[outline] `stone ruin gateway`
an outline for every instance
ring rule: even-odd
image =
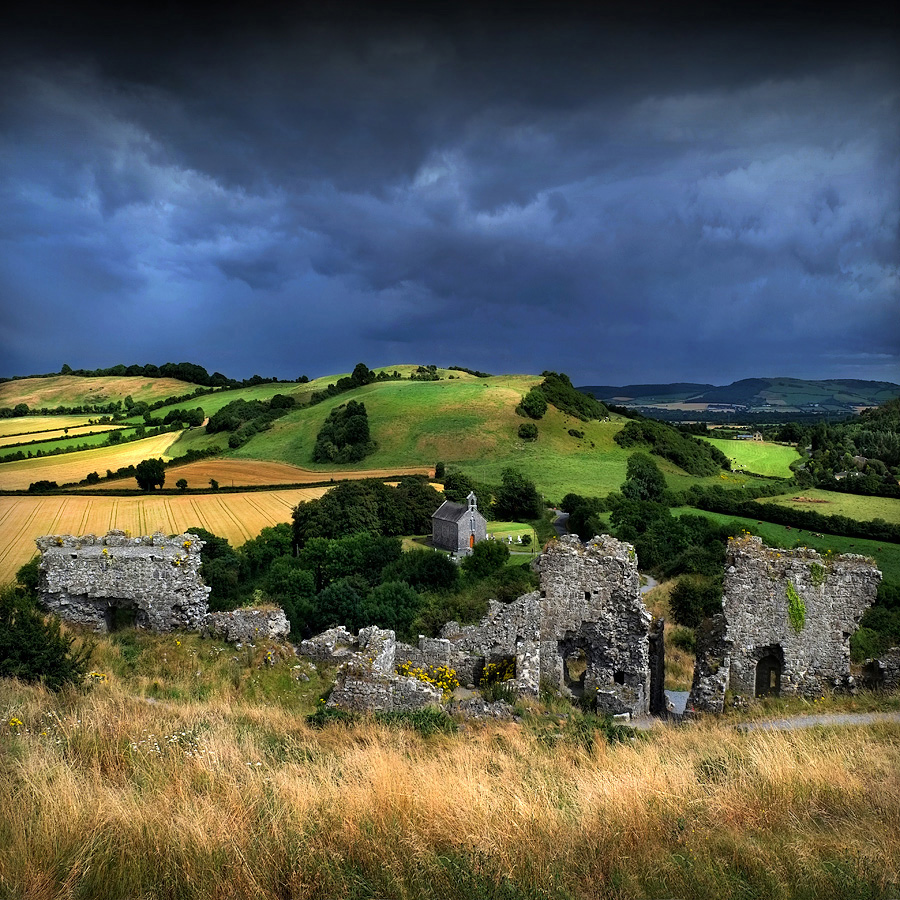
[[[612,714],[644,715],[649,712],[664,713],[662,622],[652,627],[651,616],[642,602],[636,555],[632,546],[605,535],[583,544],[574,534],[550,544],[538,560],[541,588],[506,605],[492,600],[488,613],[478,625],[464,626],[448,622],[438,639],[420,638],[416,647],[394,641],[394,633],[364,628],[357,637],[339,627],[300,644],[300,654],[317,660],[343,664],[330,703],[352,709],[389,710],[440,702],[440,692],[415,679],[396,675],[396,666],[407,663],[414,667],[448,667],[455,670],[462,685],[477,687],[486,666],[513,664],[515,675],[509,685],[522,694],[537,695],[542,681],[559,689],[565,696],[595,698],[598,710]]]
[[[727,689],[740,696],[755,697],[784,694],[817,697],[830,690],[852,687],[849,641],[866,609],[873,603],[882,574],[870,559],[857,555],[822,556],[812,549],[777,550],[765,547],[759,537],[749,536],[728,541],[722,611],[704,622],[698,631],[696,667],[687,709],[699,712],[723,712]]]
[[[124,625],[140,627],[159,632],[200,629],[205,624],[210,588],[203,584],[200,573],[202,541],[194,534],[182,534],[170,538],[161,533],[140,537],[128,537],[125,532],[113,530],[103,537],[46,536],[35,541],[42,554],[39,569],[38,597],[44,607],[64,620],[102,633]]]

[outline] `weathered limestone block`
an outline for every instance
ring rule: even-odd
[[[298,648],[298,654],[316,661],[334,664],[339,664],[348,660],[358,649],[355,636],[343,626],[338,626],[301,642]]]
[[[273,608],[243,607],[232,611],[210,613],[206,620],[206,628],[210,635],[221,637],[228,642],[237,643],[245,643],[257,640],[284,640],[290,632],[290,625],[283,609]]]
[[[727,639],[725,615],[718,614],[705,620],[697,629],[697,651],[692,686],[686,706],[687,714],[704,712],[718,714],[723,713],[731,660],[731,642]]]
[[[121,531],[110,531],[105,537],[60,535],[44,536],[35,541],[41,552],[38,594],[43,606],[64,620],[91,628],[97,632],[108,631],[118,610],[131,617],[134,625],[160,632],[175,630],[198,630],[203,626],[208,610],[209,588],[203,584],[199,573],[203,543],[195,534],[184,534],[169,538],[162,534],[132,538]]]

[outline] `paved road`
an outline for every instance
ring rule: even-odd
[[[569,513],[556,509],[555,508],[556,518],[553,523],[553,526],[558,536],[560,537],[568,533],[568,525]]]
[[[882,713],[831,713],[812,715],[805,715],[786,718],[743,723],[737,726],[742,731],[778,730],[796,730],[819,726],[848,725],[866,725],[884,722],[900,722],[900,712],[886,712]]]

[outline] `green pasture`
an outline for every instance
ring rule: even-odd
[[[736,470],[740,468],[747,471],[766,476],[790,478],[793,474],[789,465],[801,457],[794,447],[765,442],[711,438],[704,438],[727,456],[732,462],[732,469]]]
[[[900,524],[900,499],[857,495],[811,488],[798,489],[794,492],[769,498],[765,498],[765,502],[771,502],[794,509],[808,510],[825,515],[840,515],[862,521],[869,521],[877,518],[889,523]],[[792,502],[793,497],[801,497],[820,502]]]
[[[886,580],[900,584],[900,545],[884,542],[826,534],[821,538],[809,531],[741,517],[705,511],[689,507],[681,507],[672,510],[673,516],[686,514],[701,515],[721,524],[734,523],[760,536],[769,546],[789,549],[798,546],[807,546],[820,552],[849,553],[861,554],[875,559]]]

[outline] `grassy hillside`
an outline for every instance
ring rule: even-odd
[[[740,468],[746,471],[767,476],[789,478],[793,475],[789,465],[801,457],[795,448],[788,446],[766,442],[733,440],[714,438],[704,438],[727,456],[732,462],[732,468],[736,470]]]
[[[68,375],[59,375],[43,378],[21,379],[0,383],[0,407],[13,407],[20,403],[26,403],[32,410],[47,407],[107,404],[131,395],[135,402],[144,401],[149,403],[173,396],[179,396],[193,391],[198,385],[169,378],[149,378],[138,376],[104,376],[91,378]]]
[[[511,464],[526,473],[550,497],[558,499],[571,490],[589,494],[604,494],[618,487],[624,479],[629,452],[617,446],[612,439],[623,422],[582,422],[551,407],[538,423],[539,440],[530,444],[519,439],[516,431],[525,420],[515,413],[515,407],[527,391],[541,381],[540,377],[523,375],[434,382],[403,381],[378,383],[343,394],[311,408],[292,411],[231,455],[235,458],[278,460],[325,473],[359,468],[358,463],[339,466],[311,463],[316,435],[330,409],[352,399],[366,403],[371,433],[379,448],[365,460],[365,467],[384,469],[433,464],[440,459],[481,480],[499,482],[502,469]],[[583,439],[568,435],[568,429],[584,432]]]

